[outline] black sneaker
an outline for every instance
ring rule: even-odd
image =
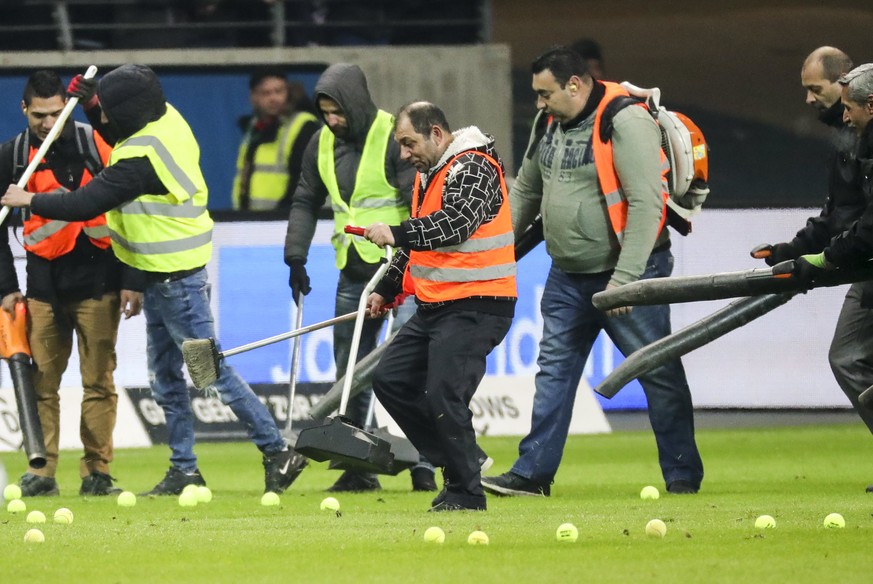
[[[81,495],[92,495],[97,496],[116,495],[122,492],[122,489],[114,486],[112,482],[116,480],[108,474],[92,470],[91,474],[84,478],[79,493]]]
[[[867,486],[865,492],[868,493],[873,493],[873,484]]]
[[[699,487],[688,481],[679,479],[681,480],[676,480],[668,484],[666,488],[668,493],[675,494],[695,494],[699,492]]]
[[[482,505],[476,504],[468,506],[457,502],[450,502],[444,500],[430,508],[427,512],[440,512],[463,511],[486,511],[486,505],[483,500]]]
[[[18,482],[22,492],[22,497],[49,496],[59,496],[59,489],[55,478],[41,476],[30,473],[25,473]]]
[[[490,469],[493,464],[493,459],[486,454],[480,447],[479,449],[477,460],[480,465],[480,472],[483,473]],[[449,482],[445,475],[445,469],[443,472],[444,486],[440,492],[432,501],[432,506],[435,507],[445,500],[447,491],[446,486]]]
[[[191,484],[205,487],[206,483],[199,470],[187,473],[176,467],[170,467],[165,476],[156,486],[149,491],[140,494],[140,496],[152,496],[179,495],[187,485]]]
[[[331,487],[326,490],[329,492],[363,492],[381,490],[381,485],[377,477],[372,474],[358,471],[346,470],[340,477]]]
[[[435,474],[433,470],[425,467],[419,467],[411,469],[412,491],[437,491],[437,485],[435,481]]]
[[[525,478],[511,472],[508,472],[501,475],[493,477],[482,477],[481,484],[485,491],[495,494],[505,496],[550,496],[550,482],[539,481]]]
[[[283,493],[296,479],[302,471],[308,464],[306,457],[287,446],[286,448],[272,455],[264,455],[263,462],[265,473],[265,492]]]

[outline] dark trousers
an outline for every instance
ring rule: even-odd
[[[847,294],[836,327],[829,353],[829,361],[836,380],[869,430],[873,433],[873,411],[859,405],[858,396],[873,383],[873,309],[867,308],[867,303],[862,301],[868,282],[852,284]]]
[[[486,370],[486,357],[508,332],[512,318],[448,308],[434,311],[419,310],[402,328],[387,349],[374,374],[373,387],[380,401],[416,448],[435,466],[445,468],[447,500],[455,497],[462,503],[465,497],[483,498],[476,440],[469,404]]]

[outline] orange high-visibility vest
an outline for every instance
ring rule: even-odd
[[[596,109],[592,140],[595,166],[601,188],[606,201],[611,224],[620,244],[622,243],[625,229],[627,223],[628,203],[622,189],[614,164],[612,140],[605,142],[601,141],[600,127],[603,114],[608,104],[616,97],[630,95],[627,91],[617,83],[609,82],[602,82],[606,88],[605,95]],[[660,150],[661,172],[661,188],[664,207],[662,213],[659,230],[663,229],[666,218],[666,202],[669,196],[667,184],[667,176],[670,170],[668,161],[663,150]]]
[[[420,174],[416,175],[412,204],[413,218],[424,216],[436,212],[442,208],[445,179],[454,163],[460,156],[470,153],[485,157],[497,170],[500,178],[502,203],[498,214],[492,221],[481,224],[469,239],[459,244],[426,251],[411,250],[403,282],[404,293],[416,295],[421,301],[431,303],[455,300],[477,296],[517,297],[514,239],[506,185],[499,163],[488,155],[477,151],[466,151],[451,159],[433,178],[427,188],[420,209],[419,204],[421,185]]]
[[[101,249],[108,249],[111,242],[104,214],[90,220],[71,222],[47,219],[31,213],[23,223],[24,245],[26,250],[48,260],[53,260],[70,252],[74,247],[79,234],[84,231],[94,245]],[[34,171],[27,184],[27,191],[37,193],[59,193],[68,191],[57,180],[52,169],[47,167]],[[87,139],[88,147],[96,150],[103,166],[107,165],[112,148],[92,128]],[[79,186],[86,184],[94,177],[86,164]],[[28,161],[32,160],[38,149],[32,146],[29,149]]]

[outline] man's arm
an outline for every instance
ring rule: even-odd
[[[295,262],[305,263],[317,223],[318,212],[327,199],[327,190],[321,179],[318,169],[318,150],[319,134],[317,131],[310,140],[305,150],[301,170],[301,178],[293,196],[285,243],[285,263],[290,266]],[[322,131],[330,131],[322,127]]]
[[[610,285],[621,285],[635,281],[642,275],[658,235],[664,206],[661,187],[660,133],[649,113],[640,107],[629,107],[620,111],[614,118],[613,149],[616,172],[628,203],[628,217],[621,249],[616,267],[610,281]]]
[[[14,257],[9,242],[9,229],[15,222],[13,215],[16,219],[19,215],[14,213],[10,213],[0,227],[0,298],[15,292],[19,292],[20,288],[14,264]],[[0,185],[6,186],[12,183],[14,171],[13,167],[14,159],[14,138],[0,145]]]
[[[447,177],[444,189],[442,209],[423,217],[409,219],[398,226],[392,226],[391,231],[397,246],[415,250],[431,250],[464,242],[478,229],[481,224],[494,218],[499,210],[501,202],[500,184],[498,171],[492,164],[479,155],[467,154],[455,161],[453,165],[461,165],[460,170]]]
[[[510,204],[514,234],[516,238],[530,225],[541,210],[543,184],[539,160],[538,147],[543,135],[537,128],[546,122],[542,119],[544,115],[541,111],[536,118],[524,159],[510,191]]]

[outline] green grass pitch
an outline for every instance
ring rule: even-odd
[[[341,512],[319,511],[319,504],[338,473],[318,463],[308,468],[276,507],[260,507],[263,479],[259,454],[251,444],[202,444],[197,447],[202,472],[214,493],[213,502],[192,508],[180,508],[176,498],[139,498],[135,508],[118,508],[114,498],[79,498],[76,453],[62,452],[59,497],[27,499],[28,510],[42,510],[48,517],[43,544],[25,544],[22,539],[29,526],[23,516],[0,511],[0,580],[3,584],[61,582],[407,582],[472,583],[605,582],[756,582],[869,582],[873,500],[863,489],[873,478],[873,441],[862,424],[789,428],[698,431],[698,439],[707,469],[703,490],[696,496],[664,495],[651,432],[622,432],[609,435],[571,437],[550,498],[489,498],[487,513],[426,513],[432,494],[410,492],[408,473],[382,479],[383,491],[370,494],[340,494]],[[162,477],[168,465],[166,447],[117,451],[113,471],[121,487],[137,492],[148,489]],[[515,460],[516,438],[484,438],[480,443],[497,461],[491,472],[503,472]],[[576,543],[557,543],[554,532],[563,521],[576,524],[580,535]],[[644,526],[652,517],[664,520],[669,528],[664,539],[647,537]],[[12,479],[24,472],[23,454],[1,456]],[[55,508],[70,507],[76,516],[71,526],[50,523]],[[446,530],[445,544],[424,543],[423,532],[434,524]],[[830,511],[845,516],[846,529],[825,529],[821,522]],[[483,530],[491,537],[489,546],[469,546],[465,539],[472,530]],[[660,500],[642,501],[638,491],[650,483],[663,491]],[[753,528],[760,514],[775,516],[777,528],[764,531]]]

